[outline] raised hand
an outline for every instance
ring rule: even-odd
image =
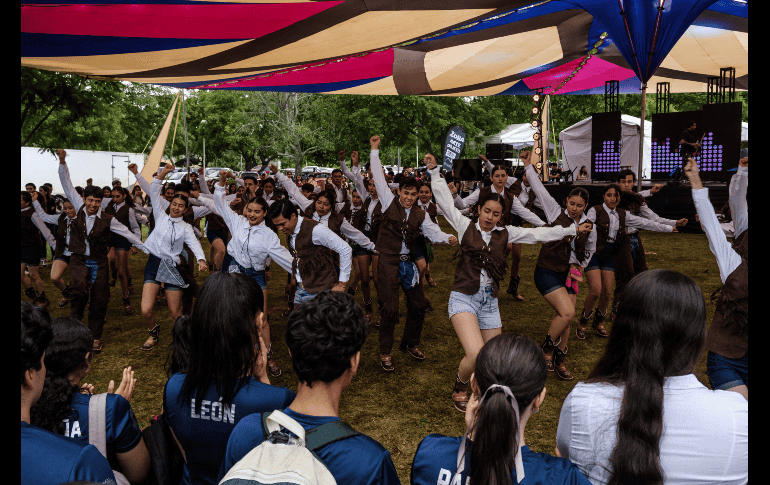
[[[372,151],[373,150],[378,150],[381,140],[380,136],[379,135],[375,135],[370,138],[370,143]]]
[[[220,180],[218,182],[220,186],[225,187],[226,185],[227,180],[228,176],[228,171],[226,170],[220,170],[219,175]]]
[[[129,365],[129,367],[123,369],[123,376],[120,384],[117,390],[114,389],[115,384],[113,380],[111,380],[108,386],[108,393],[114,393],[123,396],[128,401],[130,401],[133,394],[136,382],[137,381],[134,377],[134,372]]]
[[[138,168],[137,164],[133,163],[132,163],[127,166],[128,170],[135,175],[138,173]]]
[[[739,166],[744,167],[748,167],[748,157],[745,157],[739,160]]]
[[[351,154],[352,165],[358,167],[359,165],[359,155],[357,151],[353,151]]]
[[[56,153],[57,153],[59,159],[59,163],[63,165],[64,164],[66,164],[65,159],[66,155],[66,151],[62,149],[57,149]]]
[[[434,156],[430,154],[426,154],[424,158],[424,162],[428,170],[431,170],[437,167],[437,162]]]
[[[338,152],[339,159],[340,161],[344,161],[345,159],[346,150],[342,150]]]
[[[31,197],[32,201],[37,201],[38,199],[39,193],[37,191],[33,191],[31,194]]]
[[[485,155],[481,154],[480,156],[479,154],[479,158],[484,161],[487,162],[489,161]]]
[[[520,153],[520,159],[525,167],[532,164],[530,157],[531,152],[528,150],[526,150]]]
[[[270,170],[273,175],[276,175],[278,172],[277,166],[274,164],[270,164],[269,167]]]

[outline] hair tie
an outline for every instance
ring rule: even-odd
[[[518,403],[510,388],[507,386],[499,384],[493,384],[488,387],[479,401],[479,407],[482,405],[488,394],[497,392],[498,389],[504,392],[514,412],[517,424],[520,424],[520,411]],[[523,431],[519,425],[517,436],[517,451],[515,457],[515,465],[517,480],[518,484],[524,479],[525,475],[521,453],[520,443]],[[464,469],[465,455],[466,445],[467,439],[470,429],[467,428],[460,445],[457,457],[457,468],[455,475],[461,474]]]

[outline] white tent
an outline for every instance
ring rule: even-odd
[[[519,150],[523,148],[533,146],[534,142],[533,135],[538,131],[529,123],[528,123],[510,125],[497,134],[489,137],[487,143],[501,143],[513,145],[514,149]],[[549,142],[550,149],[554,149],[554,144]]]
[[[748,141],[748,123],[746,122],[742,122],[741,139],[742,143],[744,141]]]
[[[592,179],[591,166],[592,117],[589,117],[563,130],[559,135],[561,151],[561,157],[563,161],[563,170],[573,170],[576,178],[581,167],[585,165],[589,173],[589,179]],[[636,173],[638,169],[640,126],[640,119],[629,115],[621,114],[621,144],[620,163],[621,167],[628,167]],[[650,161],[652,122],[645,121],[645,131],[642,179],[650,176]]]

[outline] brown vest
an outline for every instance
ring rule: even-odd
[[[508,189],[514,196],[518,197],[524,189],[522,179],[517,179]],[[535,191],[530,189],[529,193],[529,197],[526,204],[523,206],[527,209],[531,211],[534,206],[534,202],[536,198]]]
[[[564,272],[568,270],[570,265],[570,258],[572,250],[571,244],[566,237],[560,240],[548,242],[542,245],[536,265],[555,272]],[[585,246],[589,233],[579,233],[575,240],[575,252],[580,262],[585,254]],[[567,228],[576,223],[567,214],[562,211],[557,219],[545,227],[554,227],[559,226]]]
[[[716,311],[706,339],[706,348],[710,351],[722,356],[733,359],[738,359],[744,356],[748,351],[748,229],[734,239],[734,246],[743,259],[740,265],[729,275],[721,289],[712,294],[712,301],[716,302]]]
[[[54,254],[54,258],[58,257],[62,257],[65,249],[67,247],[66,240],[67,231],[68,227],[74,220],[69,219],[66,214],[67,213],[62,213],[59,218],[57,224],[55,237],[56,241],[56,250]]]
[[[124,203],[122,207],[118,210],[115,209],[116,206],[114,202],[110,201],[105,208],[104,211],[114,217],[131,231],[131,226],[129,218],[129,207],[127,203]]]
[[[324,246],[318,246],[312,242],[312,231],[320,223],[304,217],[300,230],[295,239],[295,247],[292,253],[294,257],[292,266],[293,272],[298,270],[302,280],[302,284],[306,291],[313,294],[332,288],[338,281],[333,259],[332,250]]]
[[[376,204],[375,208],[372,211],[372,218],[370,228],[371,240],[376,243],[381,225],[383,220],[382,205],[379,200],[371,202]]]
[[[458,253],[459,259],[455,273],[455,280],[451,290],[468,295],[473,295],[479,291],[481,270],[486,270],[487,274],[493,281],[493,298],[498,296],[499,282],[504,277],[506,269],[506,252],[509,234],[507,230],[492,230],[489,246],[485,243],[480,232],[477,228],[475,223],[470,223],[463,236]]]
[[[344,237],[341,232],[341,226],[345,219],[343,215],[339,213],[333,211],[329,214],[328,223],[328,228],[338,236],[343,239]],[[304,214],[307,219],[312,219],[315,212],[314,204],[311,204],[305,209]]]
[[[341,200],[337,200],[336,202],[349,202],[349,196],[348,191],[343,188],[341,188],[342,198]],[[325,187],[325,190],[331,190],[335,192],[335,197],[336,195],[336,186],[335,186],[331,183],[327,183]]]
[[[597,234],[596,253],[602,252],[608,240],[610,221],[610,217],[603,205],[598,205],[594,207],[596,215],[595,225]],[[625,231],[625,227],[626,211],[618,207],[615,209],[619,219],[619,225],[615,240],[614,250],[617,252],[626,241],[627,237]]]
[[[86,250],[86,241],[89,241],[90,251],[90,258],[95,260],[98,259],[106,258],[109,250],[107,243],[110,238],[111,234],[110,228],[112,216],[102,211],[101,215],[96,216],[91,232],[87,234],[85,206],[82,206],[78,212],[76,217],[72,223],[70,229],[70,240],[69,249],[73,254],[84,255]]]
[[[367,197],[363,202],[362,207],[351,217],[350,222],[352,226],[363,233],[365,229],[368,211],[369,207],[372,202],[371,198]]]
[[[512,208],[514,194],[509,188],[505,188],[504,193],[504,205],[500,223],[504,225],[509,225],[511,221],[511,206]],[[492,186],[480,188],[479,193],[478,201],[482,200],[493,192]],[[479,202],[478,202],[471,208],[471,212],[474,212],[478,206]]]
[[[434,223],[438,223],[437,220],[437,207],[434,202],[430,202],[425,210],[428,214],[430,218]]]
[[[424,220],[425,212],[414,204],[411,209],[408,220],[407,221],[406,212],[396,196],[382,215],[379,229],[376,241],[376,250],[383,254],[399,255],[401,251],[402,241],[405,241],[408,249],[411,253],[421,225]]]
[[[32,221],[32,215],[36,213],[34,207],[31,205],[21,211],[21,247],[37,247],[43,245],[42,235]]]

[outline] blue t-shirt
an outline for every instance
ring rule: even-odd
[[[324,463],[339,484],[401,484],[388,450],[372,438],[362,434],[329,444],[315,451],[320,460]],[[228,441],[226,454],[222,464],[219,479],[223,478],[227,471],[264,440],[261,414],[253,414],[242,419],[235,428]],[[301,414],[285,408],[284,413],[295,420],[307,430],[317,427],[326,423],[339,420],[339,418],[327,416],[320,417]]]
[[[463,437],[448,437],[438,434],[429,434],[419,445],[412,464],[411,479],[412,485],[418,485],[455,484],[452,480],[457,466],[457,454]],[[591,485],[589,481],[572,462],[564,458],[555,457],[548,454],[532,452],[526,445],[521,448],[522,459],[525,476],[519,485],[550,484]],[[459,483],[463,484],[467,483],[468,475],[471,470],[470,453],[472,442],[468,439],[466,446],[465,468]],[[511,473],[511,480],[516,484],[516,472],[514,467]]]
[[[195,398],[183,402],[181,389],[186,375],[178,373],[171,377],[166,386],[166,417],[185,453],[187,461],[184,468],[183,484],[217,484],[216,480],[230,434],[241,419],[251,414],[285,408],[295,399],[295,393],[284,387],[276,387],[262,383],[253,378],[247,378],[247,382],[235,396],[230,406],[224,407],[212,384],[201,403],[200,413],[195,411]]]
[[[56,485],[72,481],[87,481],[114,484],[115,478],[108,462],[95,447],[86,443],[64,437],[21,421],[21,485]]]
[[[141,439],[141,431],[129,402],[121,396],[116,394],[107,394],[105,422],[106,426],[106,444],[114,446],[115,453],[125,453],[130,451],[138,445]],[[65,426],[64,435],[68,437],[78,439],[88,443],[89,439],[88,429],[89,425],[89,403],[92,396],[76,393],[73,397],[71,405],[72,411],[70,417],[64,420]]]

